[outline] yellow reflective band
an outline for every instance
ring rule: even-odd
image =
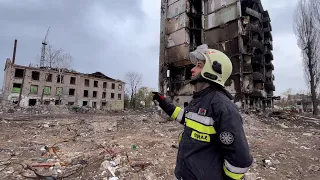
[[[191,120],[186,118],[185,120],[186,124],[186,126],[191,128],[199,132],[209,134],[216,134],[216,131],[214,127],[212,126],[206,126],[197,122]]]
[[[172,115],[171,114],[171,118],[175,120],[177,117],[181,109],[180,107],[176,107]]]
[[[191,137],[194,139],[201,141],[208,142],[210,142],[210,136],[207,134],[199,133],[195,131],[192,131]]]
[[[226,175],[233,179],[238,180],[239,180],[245,175],[243,174],[238,174],[230,172],[225,166],[223,168]]]

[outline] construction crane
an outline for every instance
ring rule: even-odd
[[[49,27],[45,36],[44,40],[42,42],[42,49],[40,63],[40,68],[43,67],[44,67],[45,57],[45,51],[46,53],[45,48],[45,47],[47,44],[47,38],[49,31],[50,27]]]

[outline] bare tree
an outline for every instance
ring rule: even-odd
[[[71,68],[72,60],[72,56],[68,53],[64,53],[64,52],[61,48],[59,49],[55,49],[52,45],[48,45],[45,50],[44,67],[48,68],[57,69],[69,69]],[[39,66],[40,62],[40,57],[38,57],[36,61],[36,65]]]
[[[65,72],[70,70],[72,61],[72,56],[68,53],[64,53],[62,49],[55,49],[52,45],[48,45],[48,47],[46,47],[44,59],[44,65],[46,68],[53,69],[57,71],[58,71],[58,78],[59,82],[57,83],[63,83],[63,76]],[[58,96],[59,98],[59,105],[62,95],[60,92]],[[40,64],[40,58],[38,58],[37,64]],[[44,91],[44,89],[43,88],[42,97],[41,99],[43,99]],[[47,79],[49,74],[47,74],[45,78],[46,79]],[[42,100],[41,103],[43,103]]]
[[[140,87],[138,91],[136,97],[137,102],[138,100],[137,105],[142,106],[142,104],[144,108],[150,108],[152,104],[152,100],[153,96],[152,92],[156,90],[146,87]],[[142,102],[143,104],[140,103]]]
[[[142,81],[142,74],[141,74],[137,72],[127,72],[125,75],[125,80],[127,85],[128,83],[129,87],[126,88],[127,93],[130,94],[130,106],[134,108],[135,110],[136,106],[136,98],[137,92]]]
[[[318,114],[317,103],[317,89],[319,84],[320,66],[318,58],[319,58],[319,31],[316,27],[316,22],[314,17],[317,9],[313,5],[312,0],[299,0],[295,13],[294,27],[294,31],[297,38],[298,45],[301,50],[303,61],[303,65],[305,73],[305,77],[310,90],[312,99],[313,107],[313,114],[316,115]]]
[[[320,30],[320,0],[309,0],[312,7],[314,11],[314,15],[313,17],[315,21],[315,24],[318,30]]]

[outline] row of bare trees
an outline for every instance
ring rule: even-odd
[[[302,57],[305,77],[307,84],[311,94],[313,106],[313,114],[316,115],[318,114],[318,107],[317,109],[318,104],[317,99],[318,99],[317,95],[319,91],[320,69],[320,36],[320,0],[300,0],[295,11],[294,18],[294,32],[297,38],[298,45],[301,50]]]

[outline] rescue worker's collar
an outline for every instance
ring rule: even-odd
[[[195,90],[193,93],[193,98],[195,98],[203,96],[208,93],[212,91],[213,90],[211,86],[209,86],[201,90],[196,92]]]
[[[234,99],[232,95],[224,88],[220,87],[217,85],[213,83],[210,83],[210,86],[206,88],[204,88],[204,89],[197,92],[193,92],[193,96],[194,98],[203,96],[208,93],[212,91],[218,91],[222,93],[227,96],[230,100],[233,100]]]

